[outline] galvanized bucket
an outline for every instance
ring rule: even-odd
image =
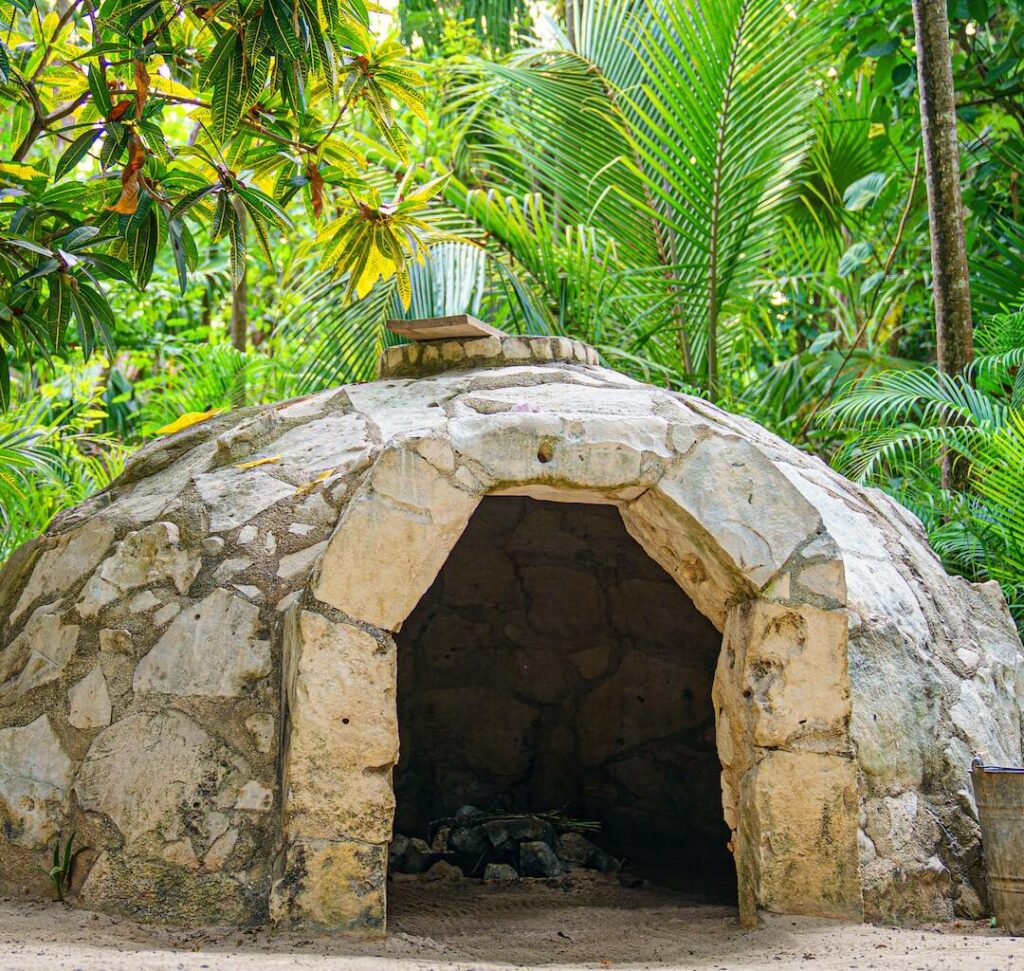
[[[1024,933],[1024,768],[1008,768],[983,765],[980,759],[975,759],[972,765],[972,783],[978,810],[991,904],[999,926],[1011,933]]]

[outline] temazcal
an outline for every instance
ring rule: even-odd
[[[713,813],[735,865],[740,913],[749,922],[761,911],[860,919],[946,918],[986,913],[970,762],[1021,763],[1022,648],[998,587],[946,576],[913,516],[882,494],[853,484],[758,426],[700,400],[646,385],[600,367],[594,350],[564,338],[489,336],[403,344],[384,353],[379,381],[216,417],[144,447],[110,489],[58,518],[44,537],[17,550],[0,576],[0,892],[47,894],[47,879],[36,870],[58,838],[78,834],[73,899],[81,907],[177,922],[276,923],[383,933],[400,744],[398,690],[402,626],[435,581],[475,513],[499,503],[576,504],[580,523],[594,504],[649,559],[713,639],[706,706],[713,790],[700,812]],[[625,656],[620,633],[581,626],[568,630],[579,709],[630,666],[632,694],[643,697],[643,677],[673,678],[672,635],[651,647],[664,664]],[[554,582],[528,590],[533,631],[578,608]],[[673,696],[630,715],[622,739],[678,717]],[[518,731],[514,744],[532,744],[535,720],[481,719],[495,732]],[[617,602],[595,576],[576,585],[600,604]],[[572,536],[574,570],[586,573],[588,534]]]

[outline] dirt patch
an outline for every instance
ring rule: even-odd
[[[390,934],[386,943],[362,943],[331,935],[316,937],[259,930],[243,932],[218,928],[194,930],[147,925],[79,911],[55,904],[27,903],[0,897],[0,967],[5,971],[199,971],[205,969],[231,971],[364,971],[538,967],[559,971],[570,968],[742,969],[907,969],[1024,971],[1024,951],[1017,940],[1003,936],[982,924],[960,923],[939,928],[892,929],[799,918],[772,917],[753,930],[739,927],[735,908],[705,904],[692,895],[658,889],[621,887],[613,881],[597,879],[566,888],[534,882],[490,886],[467,880],[398,883],[391,886]]]

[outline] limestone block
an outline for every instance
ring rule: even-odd
[[[295,494],[295,485],[276,478],[261,468],[239,469],[234,466],[228,466],[215,471],[194,476],[193,481],[210,513],[210,531],[215,532],[227,531],[247,523],[272,505]]]
[[[653,484],[663,468],[648,461],[651,456],[667,462],[671,454],[666,443],[667,423],[657,416],[613,418],[602,414],[562,417],[552,413],[506,412],[487,414],[468,412],[450,420],[448,432],[455,448],[493,488],[534,483],[565,489],[596,490],[614,496],[624,489],[635,495],[637,488]]]
[[[211,847],[205,868],[199,869],[197,860],[186,866],[158,857],[120,854],[114,851],[102,852],[93,865],[76,902],[83,907],[121,914],[135,919],[195,926],[218,924],[239,927],[265,921],[264,904],[232,875],[215,869],[219,862]]]
[[[285,401],[274,406],[281,420],[290,421],[317,417],[324,412],[333,400],[338,397],[339,393],[338,389],[332,388],[317,393]]]
[[[171,601],[155,612],[152,617],[153,629],[160,629],[181,613],[181,604],[176,601]]]
[[[234,806],[235,809],[248,811],[263,812],[269,811],[273,804],[273,791],[255,780],[250,780],[243,785]]]
[[[198,604],[183,611],[137,665],[132,685],[136,692],[160,692],[179,695],[236,696],[249,684],[270,674],[270,642],[258,638],[259,607],[219,587]]]
[[[304,577],[327,547],[327,540],[312,545],[302,550],[283,556],[280,561],[277,572],[279,578],[290,582]]]
[[[740,438],[717,436],[703,439],[687,452],[659,482],[655,488],[688,514],[712,539],[731,567],[761,589],[779,572],[796,549],[821,528],[821,518],[816,509],[802,497],[755,447]]]
[[[289,844],[285,865],[285,876],[274,884],[270,900],[270,918],[276,924],[297,927],[311,927],[368,934],[384,934],[386,906],[385,888],[387,865],[387,845],[362,843],[352,840],[318,840],[305,838]]]
[[[404,451],[389,451],[378,460],[370,474],[370,480],[346,508],[321,561],[319,577],[313,589],[314,597],[356,618],[384,629],[396,629],[410,612],[435,577],[462,532],[479,499],[453,486],[418,454]],[[375,550],[388,551],[388,555],[376,558],[372,569],[368,569],[367,552]]]
[[[133,641],[131,633],[127,630],[110,628],[100,630],[99,637],[101,651],[117,654],[133,655]]]
[[[3,840],[28,848],[49,847],[58,834],[73,776],[73,763],[63,750],[46,714],[25,726],[0,729],[0,832]]]
[[[246,570],[253,565],[253,560],[248,557],[230,557],[221,561],[213,575],[215,582],[222,583],[229,580],[236,575]]]
[[[847,617],[842,611],[827,611],[807,605],[793,608],[766,601],[758,601],[752,606],[749,636],[741,678],[755,745],[771,748],[792,746],[800,739],[808,739],[808,744],[840,751],[846,750],[846,727],[851,711],[849,677],[847,667]]]
[[[447,419],[442,405],[457,392],[459,386],[437,379],[427,379],[420,381],[399,380],[351,386],[345,389],[355,410],[367,418],[376,429],[384,446],[398,437],[409,435],[424,435],[444,425]]]
[[[178,526],[169,522],[157,522],[127,535],[111,556],[106,559],[94,573],[83,590],[76,605],[79,613],[84,618],[92,618],[105,606],[125,594],[140,587],[168,582],[173,583],[179,594],[186,593],[200,568],[201,559],[197,551],[181,548]]]
[[[546,412],[571,418],[593,415],[605,415],[617,418],[647,418],[654,414],[657,393],[647,386],[637,385],[627,389],[587,386],[574,382],[555,380],[529,387],[517,384],[510,387],[475,390],[457,398],[457,415],[471,411],[483,414],[509,412],[527,403],[534,412]]]
[[[253,736],[255,748],[259,752],[265,754],[270,752],[273,744],[275,733],[275,721],[273,716],[268,714],[255,714],[246,719],[245,726]]]
[[[851,759],[807,752],[797,753],[781,751],[766,752],[743,780],[740,799],[737,863],[741,886],[756,873],[759,882],[756,906],[767,911],[859,920],[863,918],[858,849],[858,798],[856,765]]]
[[[160,605],[162,601],[158,598],[149,590],[144,590],[132,598],[129,602],[128,606],[129,612],[135,614],[140,613],[144,613]]]
[[[188,715],[170,708],[154,714],[144,713],[131,714],[102,731],[92,742],[73,788],[80,806],[87,811],[104,813],[119,830],[127,844],[144,841],[147,848],[166,860],[181,860],[175,844],[189,836],[192,817],[217,808],[221,803],[234,804],[243,781],[251,778],[243,759],[208,733]]]
[[[45,594],[52,598],[62,594],[95,569],[114,540],[114,528],[108,521],[95,519],[59,537],[55,546],[41,554],[9,619],[12,624],[17,622],[26,609]]]
[[[85,730],[92,730],[109,726],[111,718],[111,703],[105,679],[101,667],[97,666],[68,692],[69,710],[68,722],[74,727]]]
[[[357,414],[328,416],[309,422],[284,433],[251,457],[253,461],[263,458],[277,458],[273,468],[298,486],[310,481],[323,472],[350,472],[357,467],[365,464],[371,449],[365,418]]]
[[[11,704],[29,691],[59,678],[72,658],[80,627],[62,623],[59,616],[53,611],[57,605],[47,605],[37,609],[29,619],[21,633],[0,653],[0,707]]]
[[[630,534],[656,562],[660,564],[693,601],[696,607],[721,631],[725,626],[728,602],[749,597],[753,593],[749,581],[725,562],[715,542],[669,494],[657,488],[650,488],[634,501],[620,508],[623,522]]]
[[[929,702],[928,669],[914,645],[867,629],[859,628],[849,639],[849,667],[854,702],[849,733],[856,745],[861,768],[872,785],[882,789],[915,787],[923,783],[929,753],[937,734],[934,713]]]
[[[398,757],[398,731],[395,693],[396,663],[394,643],[382,644],[366,632],[354,626],[332,622],[318,614],[296,608],[287,617],[285,649],[285,680],[288,702],[288,724],[286,825],[289,833],[320,839],[348,838],[382,844],[390,840],[394,798],[391,786],[391,770]]]

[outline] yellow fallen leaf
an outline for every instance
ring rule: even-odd
[[[310,492],[320,483],[324,481],[332,475],[336,470],[332,468],[321,473],[311,481],[299,485],[296,489],[295,496],[304,496]]]
[[[235,468],[242,470],[246,470],[269,464],[276,464],[283,457],[280,455],[270,457],[262,458],[243,463],[236,464]]]
[[[203,412],[187,412],[171,423],[155,431],[157,435],[170,435],[207,420],[226,409],[211,409]]]

